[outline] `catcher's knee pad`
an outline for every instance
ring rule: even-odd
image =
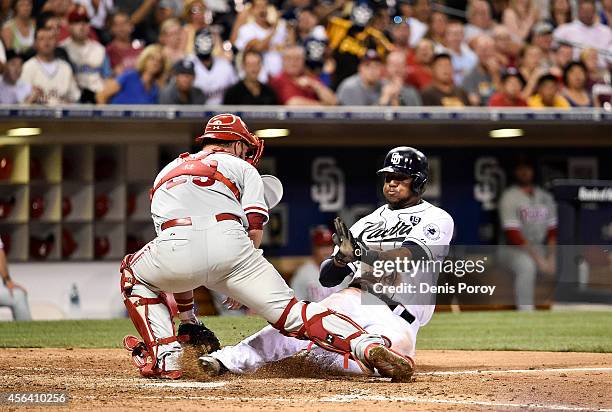
[[[366,330],[347,316],[329,309],[318,303],[300,302],[294,298],[288,305],[277,322],[272,325],[284,335],[302,339],[310,340],[325,350],[342,354],[345,359],[344,368],[348,367],[348,360],[352,359],[357,362],[362,369],[371,369],[366,367],[361,359],[354,355],[354,347],[351,346],[353,341],[357,342],[362,335],[384,341],[385,346],[389,346],[388,340],[370,335]],[[293,316],[299,313],[301,326],[296,330],[288,330],[288,320],[293,312]]]
[[[135,337],[127,335],[124,339],[124,347],[132,353],[132,360],[143,376],[165,376],[168,372],[165,367],[165,363],[159,362],[166,356],[160,356],[159,346],[170,344],[178,341],[170,312],[170,308],[163,293],[156,293],[142,285],[138,287],[143,291],[147,291],[152,296],[144,296],[133,291],[139,283],[130,266],[131,255],[127,255],[123,260],[120,267],[121,277],[121,291],[128,314],[143,341],[141,342]],[[169,318],[159,320],[169,322],[169,336],[157,336],[151,324],[150,315],[151,309],[157,305],[162,305],[166,310],[162,312],[162,316]]]

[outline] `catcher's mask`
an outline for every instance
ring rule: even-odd
[[[239,116],[231,114],[220,114],[211,118],[205,127],[204,133],[196,138],[196,143],[202,144],[204,140],[219,140],[227,142],[240,141],[244,143],[248,146],[248,151],[246,155],[245,160],[254,166],[256,166],[263,152],[264,146],[264,142],[249,131],[246,125]]]

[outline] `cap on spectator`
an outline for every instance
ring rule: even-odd
[[[68,22],[72,24],[73,23],[78,23],[83,22],[88,23],[90,20],[86,10],[85,7],[81,6],[77,6],[69,13],[68,18]]]
[[[316,247],[321,246],[329,246],[333,245],[332,232],[325,226],[318,226],[311,231],[311,239],[312,245]]]
[[[194,64],[192,61],[185,59],[181,59],[175,63],[173,67],[173,71],[176,75],[180,74],[184,74],[195,75]]]
[[[361,63],[366,62],[377,61],[382,62],[383,60],[376,50],[372,49],[368,49],[364,55],[361,59]]]
[[[534,25],[532,31],[533,35],[537,35],[550,34],[552,33],[554,29],[552,25],[550,23],[543,21],[541,21]]]
[[[323,66],[325,58],[325,52],[327,45],[326,41],[311,37],[306,39],[304,43],[304,47],[306,56],[306,64],[309,68],[313,69],[320,68]]]
[[[25,56],[22,54],[18,53],[13,49],[7,49],[6,52],[6,62],[7,62],[15,58],[18,58],[24,61],[26,60]]]
[[[208,29],[202,29],[196,33],[194,40],[194,50],[196,54],[199,58],[207,58],[211,56],[213,51],[214,46],[214,42],[213,37],[211,33]]]
[[[505,82],[508,78],[513,77],[517,78],[521,83],[524,88],[526,84],[526,83],[525,79],[517,69],[513,67],[509,67],[509,68],[505,70],[502,74],[501,78],[502,82]]]

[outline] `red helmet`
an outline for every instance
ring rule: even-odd
[[[55,237],[51,234],[45,238],[41,238],[36,236],[30,236],[30,252],[31,256],[37,259],[45,259],[52,253]]]
[[[217,115],[211,118],[205,127],[204,134],[196,138],[196,143],[200,144],[206,139],[211,139],[225,141],[241,141],[247,145],[250,149],[245,159],[251,164],[256,166],[263,152],[264,142],[256,136],[250,132],[246,125],[239,116],[225,113]]]
[[[15,198],[13,195],[11,198],[7,199],[0,199],[0,219],[3,219],[9,216],[16,202]]]
[[[64,218],[68,216],[72,211],[72,205],[71,198],[68,196],[64,196],[62,199],[62,205],[61,203],[62,211],[62,217]]]
[[[107,236],[96,236],[94,240],[94,252],[95,258],[99,259],[105,257],[109,253],[110,249],[110,244],[109,240]]]
[[[0,180],[8,180],[11,176],[13,168],[13,162],[11,157],[7,156],[3,156],[1,157],[0,158]]]
[[[72,234],[68,229],[64,228],[62,231],[62,258],[68,258],[77,250],[78,246]]]
[[[107,194],[103,193],[95,198],[94,208],[95,210],[95,217],[99,219],[103,217],[107,214],[110,207],[110,200]]]
[[[322,226],[318,226],[311,231],[311,237],[312,245],[316,247],[321,246],[330,246],[334,244],[332,238],[332,231],[325,226],[321,225]]]
[[[44,214],[45,210],[45,204],[44,197],[40,195],[36,195],[38,196],[34,196],[31,200],[31,205],[30,214],[33,219],[37,219],[39,218]]]

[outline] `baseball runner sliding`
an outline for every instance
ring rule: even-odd
[[[320,281],[323,286],[330,287],[338,285],[349,275],[353,279],[348,288],[332,294],[320,302],[322,306],[344,313],[366,329],[367,333],[384,335],[391,340],[391,348],[407,358],[415,358],[416,332],[432,318],[435,294],[415,294],[382,292],[375,285],[434,284],[438,274],[421,270],[411,274],[386,271],[382,276],[373,276],[375,261],[389,261],[401,256],[413,261],[442,261],[446,257],[454,228],[453,220],[448,213],[422,199],[428,175],[427,158],[420,152],[410,147],[397,147],[387,154],[383,168],[377,172],[385,178],[383,193],[387,203],[353,225],[349,232],[340,220],[336,218],[335,254],[322,263],[320,275]],[[271,327],[267,327],[234,346],[228,346],[202,358],[203,364],[216,375],[224,372],[241,373],[254,371],[266,363],[280,360],[294,355],[308,348],[309,344],[283,335]],[[347,370],[341,356],[314,348],[310,354],[317,364],[358,373],[364,372],[356,363],[351,361]]]
[[[121,289],[128,313],[142,339],[128,336],[124,341],[142,375],[148,377],[178,378],[182,375],[178,362],[181,352],[181,342],[192,343],[208,339],[210,349],[218,348],[218,342],[193,314],[193,289],[203,286],[233,298],[257,312],[283,335],[303,340],[310,340],[325,349],[340,354],[347,362],[351,360],[363,368],[400,381],[409,380],[413,370],[412,360],[390,348],[392,341],[378,333],[370,333],[346,315],[334,311],[318,303],[299,301],[273,266],[264,258],[260,249],[263,225],[268,221],[268,208],[264,196],[264,184],[255,167],[263,151],[263,142],[251,133],[239,117],[231,114],[221,114],[210,119],[202,136],[196,140],[204,146],[197,154],[183,154],[163,168],[155,180],[151,193],[151,209],[157,237],[138,252],[123,259],[121,266]],[[174,293],[179,307],[181,324],[176,334],[165,293]],[[353,257],[350,247],[341,246],[342,258],[335,259],[342,265]]]

